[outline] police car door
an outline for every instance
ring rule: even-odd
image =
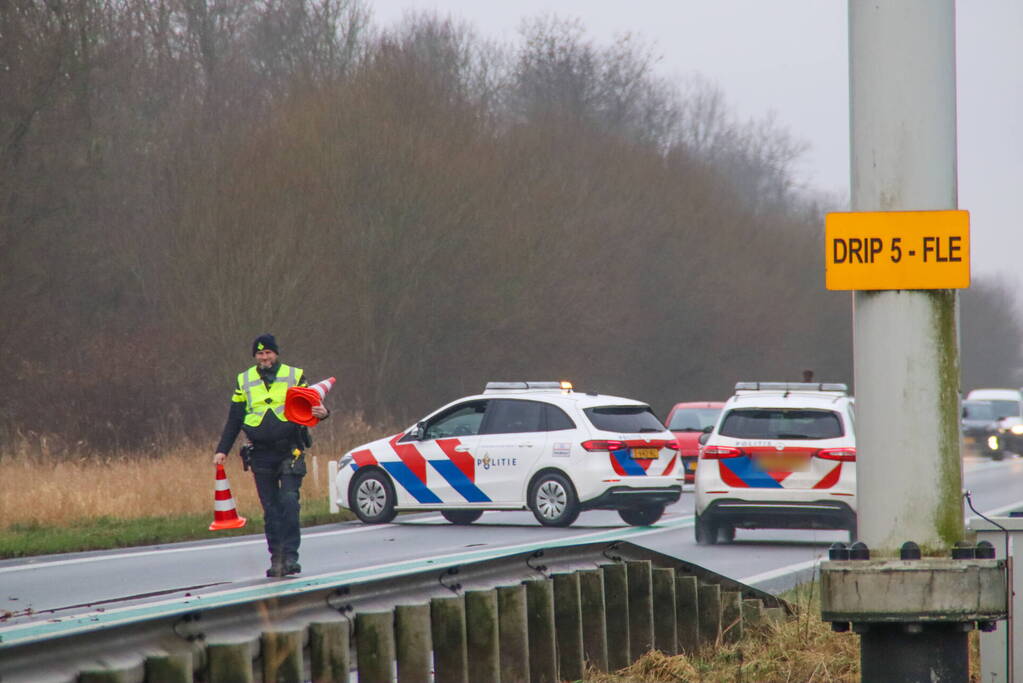
[[[489,400],[473,400],[454,405],[428,420],[419,446],[430,467],[427,476],[427,484],[431,491],[445,504],[485,503],[490,500],[476,485],[476,447],[479,438],[478,434]]]
[[[538,401],[515,399],[493,399],[488,407],[476,449],[477,480],[481,488],[496,502],[519,502],[523,500],[525,483],[535,464],[547,448],[548,435],[545,430],[544,411],[546,404]]]

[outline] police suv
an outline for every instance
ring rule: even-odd
[[[574,391],[569,382],[489,382],[482,394],[465,397],[442,407],[403,432],[352,449],[340,459],[330,492],[332,511],[348,507],[364,523],[387,523],[401,510],[438,510],[453,524],[472,524],[487,510],[531,510],[541,525],[569,526],[584,509],[615,509],[628,525],[649,525],[660,519],[666,505],[679,500],[684,474],[680,466],[676,440],[645,403],[629,399]]]
[[[765,382],[738,382],[735,395],[727,401],[713,431],[701,436],[702,449],[695,479],[695,535],[698,544],[734,541],[735,528],[807,528],[848,530],[852,541],[856,536],[856,456],[853,405],[845,384]]]

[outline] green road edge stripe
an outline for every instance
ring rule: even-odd
[[[673,520],[660,522],[650,527],[629,527],[568,537],[552,541],[527,543],[501,548],[473,550],[429,559],[406,560],[306,579],[293,579],[284,584],[276,581],[265,585],[227,590],[210,595],[176,598],[137,607],[128,607],[87,613],[57,621],[0,627],[0,650],[9,646],[172,616],[205,609],[221,608],[263,599],[299,594],[313,590],[339,587],[414,573],[420,571],[494,559],[512,554],[580,544],[619,541],[691,524],[694,518],[690,515]]]

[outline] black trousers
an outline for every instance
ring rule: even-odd
[[[264,512],[265,534],[272,561],[285,562],[297,562],[300,543],[300,489],[305,470],[304,455],[295,458],[289,454],[272,454],[253,452],[252,466],[257,492]]]

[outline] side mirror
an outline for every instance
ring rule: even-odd
[[[426,430],[426,425],[425,421],[420,421],[410,430],[409,435],[412,439],[417,440],[422,440],[425,434]]]
[[[702,428],[702,432],[709,434],[709,433],[713,431],[714,426],[712,425],[708,425]]]
[[[705,445],[709,439],[710,433],[707,430],[699,435],[698,440],[700,445]]]

